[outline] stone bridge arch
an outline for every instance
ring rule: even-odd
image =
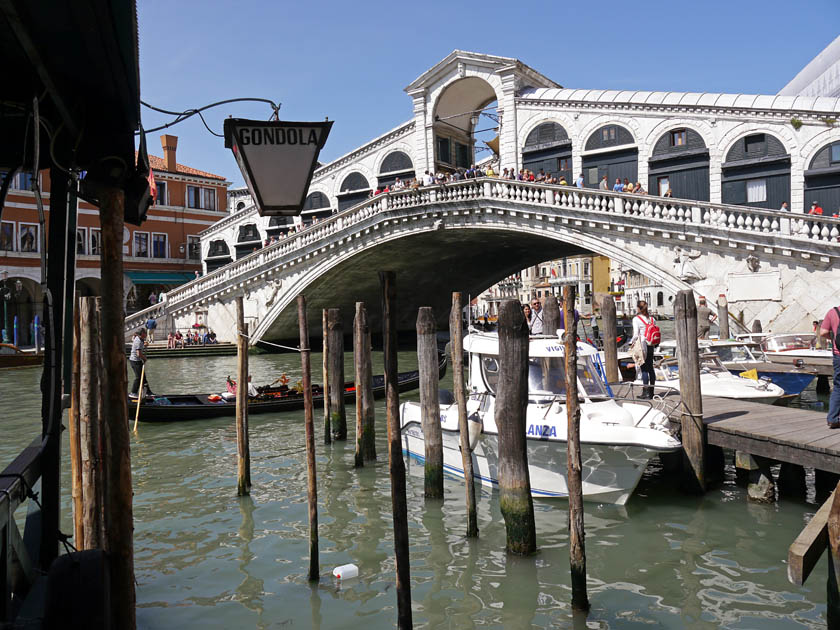
[[[432,306],[442,331],[446,328],[452,291],[459,290],[474,296],[511,273],[551,258],[590,253],[604,255],[661,282],[669,292],[692,288],[676,276],[672,252],[645,247],[644,238],[630,243],[625,235],[608,238],[577,228],[558,226],[547,229],[527,222],[487,223],[482,214],[471,215],[468,220],[444,226],[434,220],[379,236],[376,240],[351,245],[334,256],[325,256],[282,279],[282,293],[260,319],[252,333],[252,341],[290,339],[297,328],[295,300],[302,293],[307,295],[309,325],[312,331],[320,330],[321,308],[341,308],[347,331],[351,324],[356,300],[366,302],[374,332],[380,327],[378,270],[397,271],[398,326],[400,330],[411,330],[419,306]]]

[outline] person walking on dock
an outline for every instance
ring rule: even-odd
[[[840,349],[838,337],[838,328],[840,328],[840,307],[836,306],[830,309],[822,321],[819,333],[821,337],[829,339],[833,336],[832,350],[833,352],[833,381],[829,404],[827,419],[828,428],[835,429],[840,428]]]
[[[655,321],[648,311],[648,305],[644,300],[637,302],[637,313],[633,320],[633,336],[630,343],[632,349],[635,344],[639,344],[644,361],[639,368],[643,385],[643,390],[640,399],[653,399],[654,387],[656,379],[653,365],[654,351],[654,345],[649,343],[646,337],[646,329],[655,326]]]
[[[146,333],[146,329],[140,329],[135,334],[133,338],[129,362],[135,375],[130,394],[131,397],[136,398],[140,395],[139,391],[141,384],[141,374],[145,375],[144,376],[146,392],[152,394],[151,388],[148,385],[148,375],[144,374],[143,367],[147,359],[144,351],[145,345]]]
[[[701,296],[699,299],[699,303],[697,309],[697,320],[698,324],[697,339],[707,339],[710,331],[711,323],[717,319],[717,316],[707,305],[705,297]]]

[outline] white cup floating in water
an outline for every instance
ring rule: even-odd
[[[359,569],[356,565],[351,563],[352,564],[347,564],[336,567],[333,571],[333,576],[340,579],[348,579],[358,577],[359,573]]]

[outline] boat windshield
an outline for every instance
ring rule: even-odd
[[[565,396],[565,357],[534,357],[529,359],[529,395],[540,395]],[[591,398],[602,397],[608,397],[604,384],[592,361],[591,357],[579,357],[577,369],[578,377],[578,386],[586,396]]]
[[[751,362],[756,360],[751,351],[744,345],[733,345],[729,346],[719,346],[711,348],[723,362]]]
[[[779,335],[769,337],[763,341],[762,346],[765,351],[777,352],[800,349],[810,349],[814,346],[816,338],[814,334],[806,333],[801,334]]]
[[[728,373],[728,371],[716,356],[701,356],[700,363],[700,374],[721,373]],[[673,359],[664,361],[660,364],[663,378],[667,380],[674,380],[679,379],[679,365],[677,360]]]

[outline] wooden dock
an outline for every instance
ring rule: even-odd
[[[817,411],[729,399],[703,396],[703,420],[706,428],[707,444],[735,450],[776,461],[794,464],[840,474],[840,430],[832,430],[827,427],[825,411]],[[679,425],[679,410],[672,414],[672,423]]]

